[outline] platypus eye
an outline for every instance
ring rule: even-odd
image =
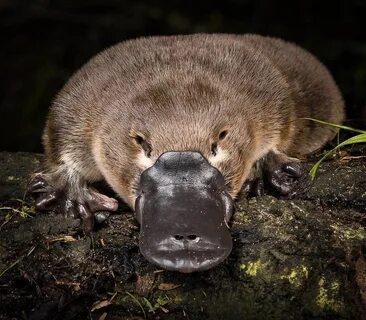
[[[149,157],[150,157],[152,149],[150,144],[141,136],[140,135],[136,135],[134,138],[136,142],[136,143],[140,145],[144,151],[146,156]]]
[[[224,130],[220,132],[219,136],[219,140],[223,140],[227,135],[228,131],[226,130]]]
[[[213,142],[215,143],[212,143],[211,148],[211,152],[213,156],[216,156],[217,154],[218,143],[217,142]],[[228,131],[226,130],[224,130],[220,132],[218,136],[218,140],[222,140],[226,138]]]

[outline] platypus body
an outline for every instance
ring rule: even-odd
[[[100,193],[91,187],[92,183],[103,180],[134,210],[141,226],[140,250],[148,260],[166,269],[188,272],[208,269],[220,263],[230,252],[232,244],[227,223],[233,213],[233,201],[245,185],[256,194],[261,194],[263,180],[281,194],[291,194],[303,174],[298,160],[319,149],[334,137],[336,131],[303,118],[313,118],[333,123],[341,123],[344,117],[344,105],[342,97],[333,79],[327,70],[314,56],[295,45],[279,39],[254,35],[197,34],[195,35],[141,38],[120,43],[95,56],[72,77],[53,101],[44,134],[47,170],[38,176],[31,189],[38,194],[37,204],[39,209],[67,212],[81,218],[87,234],[94,228],[95,213],[106,210],[113,211],[117,209],[117,201]]]

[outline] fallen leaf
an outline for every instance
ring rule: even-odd
[[[100,316],[98,320],[105,320],[107,316],[107,313],[106,312],[104,313]]]
[[[155,274],[150,272],[143,275],[137,275],[136,290],[137,294],[141,296],[146,296],[150,294],[153,289],[153,287],[155,279]]]
[[[178,284],[168,283],[160,283],[158,287],[159,290],[166,291],[172,290],[176,288],[182,286]]]
[[[348,162],[352,160],[362,159],[366,158],[366,156],[351,156],[345,155],[347,156],[343,156],[340,160],[342,162]]]
[[[112,304],[111,303],[110,300],[103,300],[101,301],[97,301],[92,305],[91,312],[95,311],[95,310],[103,308],[108,306]]]
[[[47,239],[50,243],[61,241],[62,242],[72,242],[77,241],[74,237],[67,235],[59,237],[53,237],[53,238],[51,237]]]
[[[72,282],[67,280],[57,280],[56,279],[55,284],[69,287],[73,287],[74,292],[75,291],[79,291],[80,289],[80,283],[76,282]]]
[[[160,309],[165,313],[169,313],[169,310],[161,306],[160,305]]]

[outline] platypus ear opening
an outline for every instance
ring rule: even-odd
[[[211,152],[213,156],[216,156],[217,154],[217,144],[215,141],[213,144],[212,142],[211,148]]]

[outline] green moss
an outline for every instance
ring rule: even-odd
[[[358,227],[352,228],[348,227],[344,228],[343,226],[335,224],[331,224],[333,225],[330,225],[340,238],[344,240],[358,240],[362,241],[366,239],[366,229],[362,227]]]
[[[366,238],[366,229],[362,227],[360,227],[356,229],[349,228],[343,231],[343,233],[344,237],[348,240],[352,239],[359,240],[365,240]]]
[[[243,270],[247,275],[252,276],[252,277],[257,276],[258,272],[262,271],[266,266],[268,263],[263,262],[259,259],[255,261],[251,261],[245,264],[240,264],[240,270]]]
[[[337,312],[341,311],[345,307],[339,296],[340,282],[337,280],[328,281],[325,277],[321,277],[318,282],[318,293],[316,297],[316,303],[318,307],[322,310],[327,309]]]
[[[304,284],[304,282],[308,279],[308,275],[309,273],[308,268],[304,265],[300,265],[290,270],[289,274],[288,274],[281,276],[281,279],[287,279],[291,285],[292,285],[297,288]]]

